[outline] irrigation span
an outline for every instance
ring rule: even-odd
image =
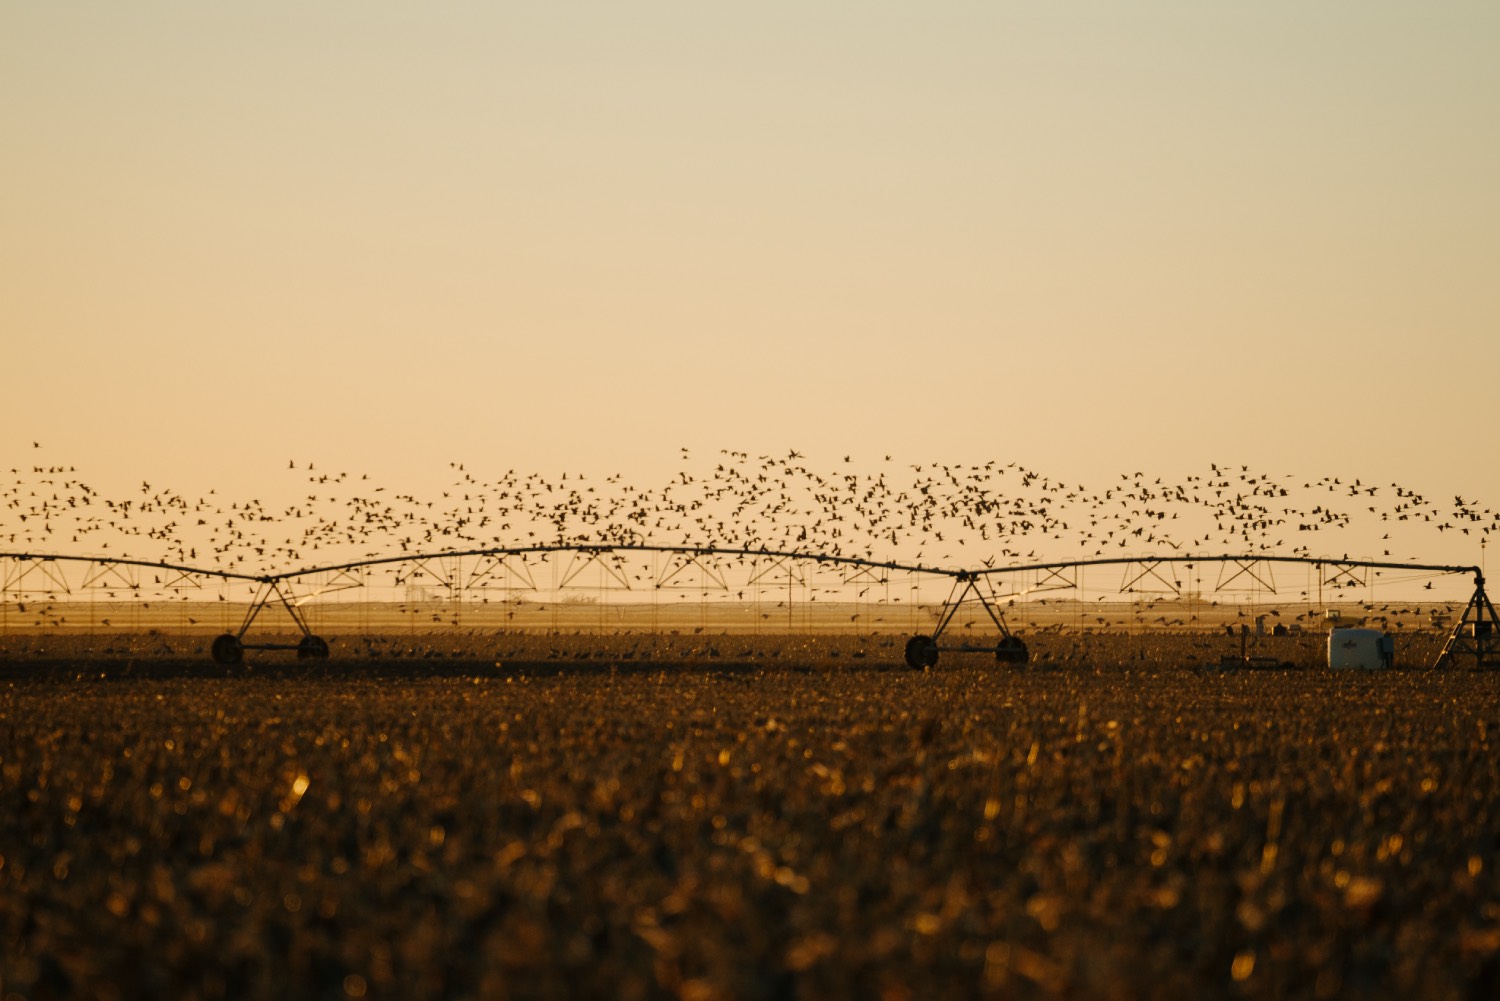
[[[89,607],[91,623],[100,608],[139,609],[155,602],[209,601],[238,618],[211,642],[212,658],[222,664],[239,664],[246,650],[291,650],[303,658],[327,658],[330,646],[315,628],[309,612],[351,594],[384,595],[403,610],[436,600],[475,623],[519,628],[527,610],[552,608],[554,629],[561,608],[593,614],[605,625],[612,610],[619,628],[653,628],[695,606],[702,623],[731,621],[720,610],[737,608],[754,628],[795,631],[819,610],[842,605],[868,628],[908,632],[904,661],[914,669],[935,665],[942,650],[992,652],[999,663],[1026,664],[1028,645],[1006,621],[1007,607],[1073,594],[1078,608],[1086,591],[1190,603],[1235,595],[1278,596],[1301,584],[1300,599],[1311,608],[1376,583],[1470,574],[1474,589],[1433,666],[1500,667],[1500,631],[1477,566],[1402,563],[1299,556],[1251,555],[1184,555],[1104,558],[958,569],[798,551],[633,544],[612,545],[559,543],[398,554],[266,574],[128,558],[0,551],[0,632],[13,614],[20,623],[29,603],[44,602],[53,619],[34,618],[33,626],[63,625],[59,608]],[[257,639],[251,628],[276,609],[287,614],[295,643]],[[956,631],[969,638],[974,620],[994,626],[994,642],[950,641]],[[531,614],[532,629],[548,623]],[[1099,586],[1101,571],[1110,574],[1110,583]]]

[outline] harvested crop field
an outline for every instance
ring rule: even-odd
[[[336,657],[312,670],[271,656],[236,675],[169,656],[0,662],[0,997],[1016,997],[1492,997],[1500,993],[1500,676],[1473,672],[1204,671],[1188,669],[1222,648],[1100,655],[1059,641],[1049,669],[1008,670],[979,655],[949,657],[925,674],[894,667],[895,657],[790,648],[777,655],[594,657]]]

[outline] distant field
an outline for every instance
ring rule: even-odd
[[[824,665],[855,661],[900,664],[906,638],[935,630],[942,606],[810,602],[787,610],[761,604],[685,601],[647,605],[531,601],[515,603],[312,603],[301,608],[310,628],[329,643],[332,662],[422,659],[623,662],[645,661],[767,664],[797,657]],[[1412,603],[1336,605],[1314,611],[1305,604],[1226,605],[1144,602],[1032,603],[1005,608],[1006,623],[1029,645],[1033,662],[1043,666],[1200,665],[1241,653],[1240,631],[1246,630],[1245,653],[1308,668],[1325,662],[1328,626],[1366,624],[1395,634],[1398,666],[1420,667],[1432,664],[1461,605]],[[112,608],[101,603],[57,601],[0,607],[0,666],[36,659],[205,659],[215,635],[238,631],[247,611],[244,604],[126,602]],[[1000,635],[981,607],[962,607],[940,639],[945,647],[993,648]],[[246,636],[247,642],[295,643],[301,637],[285,611],[273,603],[263,608]],[[296,661],[292,653],[248,651],[250,665],[284,665]]]
[[[476,602],[336,602],[304,604],[300,610],[316,630],[332,633],[429,632],[464,629],[564,632],[643,632],[691,629],[739,633],[929,633],[943,610],[942,604],[803,602],[790,605],[681,598],[650,604],[575,601]],[[1180,631],[1244,624],[1254,628],[1259,618],[1268,632],[1278,624],[1312,630],[1327,629],[1330,611],[1340,624],[1365,623],[1395,630],[1428,630],[1463,612],[1463,603],[1422,601],[1312,605],[1302,602],[1248,604],[1164,601],[1130,602],[1037,602],[1000,607],[1010,628],[1025,631],[1030,629]],[[156,630],[208,634],[239,628],[249,607],[242,602],[38,600],[0,602],[0,637],[11,634]],[[993,631],[985,610],[973,604],[962,607],[951,627]],[[287,626],[288,615],[273,601],[260,611],[256,628]]]
[[[1471,672],[1189,671],[1191,664],[1223,651],[1228,638],[1036,635],[1041,661],[1067,669],[1003,670],[981,655],[953,656],[928,673],[872,665],[895,647],[849,637],[665,637],[655,646],[601,652],[598,638],[496,637],[483,656],[344,657],[243,677],[131,677],[130,665],[173,667],[173,659],[4,659],[0,675],[0,997],[684,997],[1495,997],[1500,990],[1500,676]]]
[[[712,670],[716,667],[767,668],[796,664],[812,669],[884,667],[905,669],[903,651],[907,634],[827,630],[813,633],[737,633],[688,627],[651,632],[577,630],[554,633],[541,630],[492,631],[477,627],[445,627],[404,632],[329,634],[330,654],[328,661],[302,661],[291,651],[247,651],[245,665],[222,670],[226,676],[270,670],[313,677],[359,676],[388,666],[393,670],[479,671],[646,670],[655,667]],[[0,637],[0,678],[89,672],[118,676],[122,671],[202,674],[210,667],[211,632],[119,630],[14,633]],[[1199,668],[1241,655],[1241,638],[1222,629],[1187,631],[1070,630],[1055,628],[1021,632],[1030,650],[1029,670],[1144,668],[1173,671]],[[1327,665],[1327,633],[1307,632],[1281,636],[1249,634],[1243,644],[1247,656],[1309,669]],[[1000,670],[992,653],[997,633],[954,629],[945,634],[938,670],[959,666]],[[1422,630],[1397,635],[1396,667],[1423,669],[1432,666],[1447,636],[1440,631]],[[295,632],[261,633],[261,640],[296,643]],[[976,651],[957,652],[966,643]]]

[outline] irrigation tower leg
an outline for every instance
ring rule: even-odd
[[[1434,666],[1439,669],[1449,666],[1461,655],[1471,656],[1474,670],[1500,669],[1500,619],[1485,592],[1483,573],[1475,570],[1475,590],[1461,618],[1452,631]]]
[[[268,578],[261,581],[238,632],[224,634],[216,638],[210,648],[213,661],[222,665],[235,665],[243,661],[244,650],[295,650],[299,659],[325,659],[330,655],[327,642],[313,633],[301,611],[282,587],[282,581],[277,578]],[[274,598],[279,600],[303,636],[297,644],[277,644],[273,643],[251,644],[244,642],[244,636],[260,613]]]
[[[915,670],[936,665],[939,651],[938,642],[965,601],[974,600],[980,604],[1001,634],[1001,638],[994,650],[996,661],[1000,663],[1023,665],[1027,662],[1029,655],[1025,642],[1010,632],[1002,616],[979,587],[977,574],[963,573],[957,575],[934,632],[929,636],[914,636],[908,641],[905,652],[906,663]],[[963,645],[952,649],[970,652],[982,649],[977,647]]]

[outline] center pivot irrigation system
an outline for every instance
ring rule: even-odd
[[[1433,666],[1442,669],[1466,659],[1476,669],[1500,669],[1500,628],[1479,567],[1264,555],[1125,557],[962,569],[953,569],[806,552],[684,546],[557,544],[394,555],[264,575],[134,559],[0,552],[0,610],[16,597],[65,594],[74,599],[86,594],[203,591],[205,583],[248,584],[253,592],[239,627],[217,636],[209,648],[215,663],[238,665],[247,650],[290,650],[300,658],[327,658],[330,645],[313,630],[304,607],[331,593],[370,586],[373,575],[385,570],[397,586],[434,588],[456,599],[480,591],[488,597],[501,588],[511,604],[516,592],[558,595],[591,569],[603,593],[647,596],[654,603],[664,591],[695,591],[724,598],[784,594],[788,631],[796,630],[792,607],[796,585],[807,591],[810,570],[834,575],[828,593],[891,589],[893,577],[926,584],[950,583],[929,631],[917,628],[913,601],[913,633],[904,645],[905,664],[915,669],[932,668],[943,651],[991,653],[1001,664],[1024,665],[1030,657],[1026,642],[1009,628],[1002,608],[1042,592],[1083,591],[1085,570],[1110,566],[1124,572],[1117,593],[1185,599],[1201,592],[1203,568],[1217,567],[1210,595],[1248,589],[1276,595],[1275,566],[1297,566],[1316,576],[1316,591],[1366,587],[1370,572],[1473,576],[1473,593]],[[301,635],[297,643],[246,640],[264,610],[279,605]],[[1000,634],[993,645],[971,641],[945,644],[962,610],[972,615],[980,609]],[[1180,566],[1191,576],[1198,566],[1197,592],[1177,575]],[[551,567],[551,588],[537,581],[541,565]]]

